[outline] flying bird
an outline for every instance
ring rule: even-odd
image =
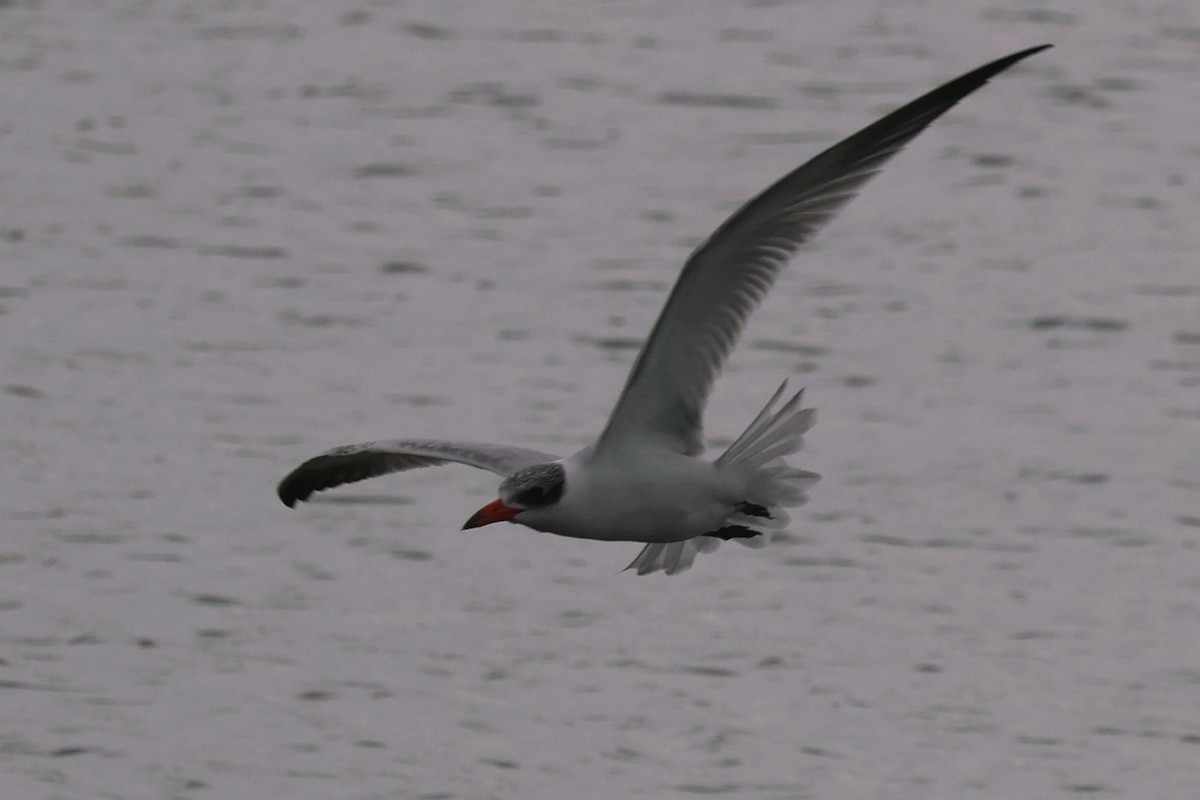
[[[589,446],[566,458],[527,448],[483,443],[419,439],[377,441],[334,448],[301,464],[280,482],[277,495],[288,508],[325,489],[389,473],[456,462],[503,475],[497,499],[472,514],[463,529],[507,521],[566,537],[646,543],[628,567],[641,575],[661,570],[671,575],[689,567],[698,553],[713,551],[723,539],[758,547],[789,522],[786,509],[801,505],[818,475],[786,463],[815,421],[815,409],[801,407],[802,391],[788,396],[786,380],[741,435],[714,460],[703,459],[702,416],[712,385],[747,321],[799,247],[829,221],[886,162],[937,118],[999,73],[1051,45],[1040,45],[993,61],[934,89],[817,155],[742,206],[690,255],[658,319],[634,363],[623,390],[602,432]]]

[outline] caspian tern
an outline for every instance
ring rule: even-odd
[[[1017,52],[978,68],[927,93],[814,157],[742,206],[691,254],[632,370],[602,433],[592,444],[566,458],[525,448],[470,442],[412,439],[379,441],[334,448],[301,464],[278,485],[278,496],[289,508],[318,491],[392,472],[456,462],[504,475],[497,498],[470,517],[464,530],[506,520],[565,537],[647,543],[629,566],[640,575],[662,570],[671,575],[690,567],[697,553],[713,551],[721,539],[759,547],[789,520],[785,508],[800,506],[819,475],[790,466],[783,458],[797,451],[814,421],[815,410],[801,407],[802,390],[784,401],[786,380],[746,430],[716,460],[703,460],[702,414],[713,383],[746,322],[798,248],[828,222],[887,161],[943,113],[999,73],[1051,45],[1042,45]]]

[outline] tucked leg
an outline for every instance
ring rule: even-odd
[[[746,539],[761,535],[761,532],[739,525],[729,525],[714,531],[703,534],[728,541],[734,539]]]
[[[740,513],[749,516],[771,519],[772,516],[766,507],[746,501],[742,501],[735,506],[736,510]]]

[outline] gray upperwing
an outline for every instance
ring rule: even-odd
[[[483,443],[430,440],[390,440],[348,445],[334,448],[302,463],[282,480],[277,491],[282,502],[289,507],[306,500],[315,492],[390,473],[449,463],[460,463],[494,472],[506,477],[529,466],[557,461],[559,456],[525,448]]]
[[[702,450],[702,416],[711,386],[750,315],[767,294],[779,273],[799,248],[827,223],[892,156],[956,103],[985,84],[993,76],[1050,45],[1043,45],[1018,52],[976,69],[929,92],[819,154],[753,198],[727,220],[691,255],[633,366],[622,393],[597,444],[597,454],[613,443],[647,437],[676,452],[695,454]]]

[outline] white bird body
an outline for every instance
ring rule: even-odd
[[[595,442],[566,459],[521,447],[438,440],[393,440],[338,447],[303,463],[280,482],[278,495],[288,507],[320,490],[392,472],[456,461],[505,475],[497,500],[472,515],[465,529],[509,520],[539,531],[575,538],[646,543],[630,566],[640,574],[663,570],[670,574],[689,568],[697,553],[713,551],[721,540],[734,539],[749,546],[760,546],[789,520],[785,508],[801,505],[818,475],[791,466],[783,459],[801,448],[803,434],[814,424],[814,410],[800,407],[801,392],[782,403],[786,381],[750,425],[716,460],[703,460],[702,416],[711,387],[747,320],[798,248],[826,224],[891,157],[948,109],[998,73],[1050,45],[1042,45],[998,59],[934,89],[814,157],[747,202],[691,254],[635,364],[604,429]]]
[[[536,530],[585,539],[662,543],[686,540],[721,528],[732,507],[745,495],[747,480],[732,470],[724,470],[712,462],[667,451],[660,448],[632,446],[609,455],[602,464],[595,464],[593,450],[584,450],[562,461],[569,490],[559,503],[546,509],[531,509],[521,514],[521,523]],[[630,473],[641,477],[636,481],[627,480]]]

